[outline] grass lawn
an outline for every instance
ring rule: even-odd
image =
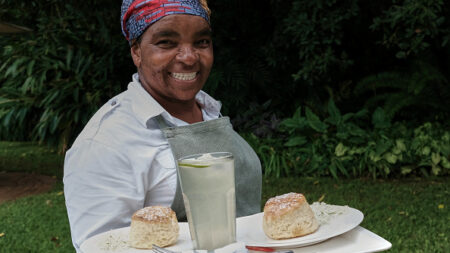
[[[387,252],[450,252],[449,236],[450,232],[450,215],[449,210],[450,184],[448,178],[391,180],[376,180],[368,179],[336,180],[328,178],[284,178],[280,179],[263,179],[263,204],[269,197],[293,191],[304,193],[310,203],[321,199],[328,204],[347,205],[359,209],[366,215],[361,225],[390,241],[394,247]],[[0,252],[5,253],[46,252],[74,252],[71,244],[70,233],[64,202],[63,187],[61,182],[62,172],[62,157],[46,148],[27,143],[16,143],[0,142],[0,171],[18,171],[35,172],[58,177],[58,182],[50,192],[0,204]]]

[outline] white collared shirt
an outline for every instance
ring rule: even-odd
[[[95,113],[66,154],[64,165],[64,190],[73,243],[78,253],[82,242],[91,236],[112,229],[129,226],[132,214],[137,210],[149,205],[157,205],[170,206],[175,196],[177,178],[174,159],[167,140],[163,135],[155,117],[161,115],[169,125],[178,126],[189,124],[172,116],[163,108],[159,105],[141,85],[137,74],[133,74],[133,81],[129,83],[127,91],[121,93],[110,100]],[[219,118],[221,104],[201,90],[196,96],[197,102],[201,105],[204,121]]]

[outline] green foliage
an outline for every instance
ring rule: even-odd
[[[302,80],[310,84],[314,84],[325,80],[331,76],[327,76],[333,68],[345,69],[353,63],[344,50],[339,49],[344,35],[343,30],[344,23],[348,21],[358,13],[359,8],[356,0],[342,1],[333,0],[331,1],[318,1],[294,0],[284,17],[281,25],[277,27],[275,32],[276,36],[267,49],[268,51],[268,63],[274,65],[289,65],[293,62],[284,62],[283,57],[278,57],[279,51],[287,52],[289,51],[294,52],[297,56],[296,73],[292,73],[294,80]]]
[[[370,176],[374,178],[380,177],[413,175],[440,176],[449,174],[450,142],[450,133],[447,126],[443,126],[438,123],[426,123],[414,129],[409,128],[406,124],[398,122],[392,123],[382,108],[378,108],[371,114],[371,124],[368,118],[368,111],[364,109],[354,113],[342,114],[331,99],[328,104],[328,116],[322,119],[307,108],[299,108],[292,117],[281,121],[279,132],[284,139],[258,138],[254,135],[245,136],[257,152],[262,161],[266,176],[273,176],[277,177],[290,175],[305,176],[312,175],[316,176],[351,177]]]
[[[205,90],[223,103],[223,114],[228,115],[238,123],[238,130],[252,132],[258,137],[272,138],[281,118],[290,117],[301,105],[308,130],[318,136],[325,136],[338,128],[326,106],[331,97],[338,105],[345,116],[363,106],[372,112],[381,106],[392,125],[399,120],[410,120],[419,125],[431,120],[445,123],[449,116],[450,91],[448,67],[450,63],[448,4],[441,0],[433,1],[391,0],[369,1],[347,0],[343,1],[263,0],[256,4],[250,1],[234,0],[211,1],[215,62]],[[31,140],[60,145],[61,150],[65,149],[79,132],[93,113],[108,99],[124,89],[135,69],[130,58],[128,45],[121,34],[119,21],[120,1],[95,0],[87,4],[72,0],[17,1],[1,0],[0,19],[32,28],[32,33],[0,36],[0,140]],[[360,124],[354,120],[346,121],[364,129],[371,127],[370,118],[381,115],[370,115]],[[345,135],[342,128],[354,128],[345,124],[340,127],[339,135]],[[303,138],[297,138],[289,144],[305,142]]]
[[[357,96],[369,97],[365,103],[366,108],[373,109],[378,105],[382,104],[387,115],[391,120],[397,114],[406,112],[415,117],[419,114],[424,115],[425,119],[429,115],[440,116],[445,119],[450,112],[450,95],[449,82],[445,75],[440,72],[437,68],[424,62],[414,62],[412,69],[414,73],[395,71],[389,71],[369,76],[361,80],[356,86],[354,91]]]
[[[74,1],[49,0],[45,1],[32,1],[26,4],[3,0],[0,19],[21,20],[21,24],[31,27],[34,31],[29,34],[0,37],[2,47],[0,71],[0,121],[3,126],[0,130],[0,138],[10,140],[33,140],[57,144],[64,150],[87,122],[89,118],[105,100],[119,92],[123,78],[118,71],[129,58],[125,53],[126,43],[121,36],[116,16],[119,11],[119,5],[114,8],[104,8],[105,5],[109,6],[110,1],[94,1],[87,5]],[[18,13],[18,7],[25,9]],[[7,10],[17,10],[12,13]]]
[[[426,1],[408,0],[402,1],[392,0],[393,4],[388,9],[384,11],[382,15],[375,18],[371,28],[374,30],[382,30],[383,38],[381,42],[385,47],[393,47],[397,50],[396,57],[400,58],[404,58],[412,54],[416,54],[428,48],[433,39],[437,38],[441,39],[441,46],[445,46],[448,42],[450,37],[450,33],[449,24],[445,17],[445,11],[448,11],[443,0]]]
[[[271,39],[270,34],[273,19],[269,15],[271,7],[268,0],[259,1],[257,5],[251,1],[233,0],[209,1],[209,6],[212,11],[211,19],[211,23],[213,31],[214,53],[215,62],[209,78],[204,88],[208,93],[224,102],[222,113],[233,117],[247,109],[251,103],[261,104],[269,100],[274,93],[274,72],[267,66],[262,50],[262,46],[267,41]]]

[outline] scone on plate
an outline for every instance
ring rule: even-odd
[[[179,227],[175,212],[170,207],[158,206],[150,206],[139,210],[134,213],[131,219],[131,224],[129,238],[129,243],[131,247],[145,249],[151,249],[153,244],[162,247],[168,246],[173,244],[177,241],[179,233]]]
[[[267,236],[273,239],[287,239],[306,235],[315,232],[319,226],[315,216],[306,199],[301,193],[288,193],[286,194],[271,198],[267,201],[264,207],[263,226],[263,230]]]

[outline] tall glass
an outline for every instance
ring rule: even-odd
[[[210,153],[191,155],[178,159],[179,175],[186,211],[189,227],[194,249],[212,250],[226,245],[235,242],[236,238],[236,211],[234,167],[234,159],[231,153],[225,152]]]

